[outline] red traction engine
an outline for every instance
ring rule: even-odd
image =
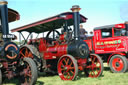
[[[11,9],[8,9],[7,6],[8,3],[5,1],[0,1],[0,85],[1,85],[4,80],[13,78],[17,76],[18,77],[23,80],[19,82],[23,84],[24,85],[31,85],[35,83],[37,79],[37,71],[35,62],[30,58],[26,58],[22,57],[19,56],[19,52],[20,50],[18,46],[13,42],[11,40],[15,38],[15,36],[10,34],[9,33],[8,22],[12,22],[18,20],[19,20],[19,16],[18,12],[15,11]],[[35,77],[32,77],[33,76]]]
[[[86,22],[86,18],[78,13],[80,9],[79,6],[75,5],[77,6],[73,6],[71,10],[74,12],[72,12],[62,13],[62,14],[37,22],[18,28],[12,30],[13,32],[17,31],[19,32],[23,31],[34,32],[40,33],[40,32],[45,30],[49,31],[46,36],[46,37],[41,38],[33,39],[30,40],[27,45],[22,45],[20,52],[21,55],[24,55],[24,57],[28,57],[29,55],[33,55],[33,57],[31,57],[37,64],[37,66],[39,70],[55,72],[56,73],[57,71],[59,75],[62,80],[74,80],[78,73],[78,71],[84,71],[87,76],[92,77],[97,77],[101,75],[103,71],[103,64],[100,58],[100,57],[95,54],[90,54],[89,49],[87,45],[84,41],[80,40],[79,33],[79,23],[82,22]],[[63,25],[63,30],[61,34],[56,30],[55,29],[62,27]],[[74,25],[74,29],[72,32],[70,28],[68,27],[72,25]],[[55,33],[55,32],[59,35],[56,37],[54,37]],[[54,35],[53,36],[53,39],[50,38],[50,34]]]

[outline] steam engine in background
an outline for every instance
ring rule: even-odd
[[[5,1],[0,1],[0,85],[1,85],[4,80],[9,79],[10,79],[16,76],[20,76],[19,78],[23,79],[22,80],[21,84],[22,83],[28,85],[28,84],[31,85],[36,82],[37,77],[37,73],[36,66],[33,60],[29,58],[27,58],[19,57],[19,47],[14,43],[10,41],[15,38],[15,36],[10,34],[9,33],[8,22],[11,22],[19,19],[19,15],[18,12],[15,11],[11,9],[8,9],[7,6],[8,3]],[[33,77],[30,77],[30,75],[35,77],[31,78]]]

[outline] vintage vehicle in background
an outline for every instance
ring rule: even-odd
[[[11,9],[8,9],[7,6],[8,3],[5,1],[0,1],[0,85],[1,85],[4,80],[6,79],[10,79],[14,77],[19,76],[20,80],[20,82],[24,85],[32,85],[36,82],[37,78],[37,69],[34,68],[37,68],[35,62],[30,58],[26,58],[22,56],[19,56],[19,52],[20,50],[18,46],[13,42],[11,40],[15,38],[15,36],[11,34],[9,34],[9,32],[8,23],[11,22],[18,20],[19,20],[20,16],[19,13]]]
[[[20,55],[25,57],[29,57],[33,59],[36,63],[39,71],[55,73],[59,72],[58,73],[58,74],[62,80],[74,80],[78,73],[78,71],[84,71],[87,76],[90,77],[98,77],[102,74],[103,70],[103,64],[101,59],[98,55],[89,53],[89,49],[86,43],[80,39],[79,34],[79,24],[85,22],[86,22],[87,18],[82,15],[79,14],[79,10],[80,10],[79,6],[76,5],[71,8],[72,12],[68,12],[62,13],[52,17],[42,20],[17,28],[10,30],[13,32],[19,32],[22,36],[24,39],[25,43],[21,46],[20,51]],[[42,34],[42,35],[39,39],[38,36],[34,39],[32,39],[32,37],[33,33]],[[22,34],[23,31],[30,33],[26,39],[26,34]],[[60,29],[63,28],[62,32],[61,33],[56,29]],[[73,30],[71,30],[71,26],[73,26]],[[45,37],[45,35],[46,31],[47,33]]]
[[[127,46],[128,40],[128,23],[126,22],[127,23],[123,23],[111,25],[98,27],[94,28],[94,36],[90,37],[89,36],[87,40],[83,40],[87,43],[89,47],[90,52],[93,53],[98,54],[103,60],[103,61],[108,63],[112,72],[117,73],[119,73],[126,72],[126,71],[128,67],[128,44]]]

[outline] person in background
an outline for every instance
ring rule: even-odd
[[[87,35],[86,37],[87,32],[83,27],[83,25],[80,25],[80,38],[83,40],[87,39]]]

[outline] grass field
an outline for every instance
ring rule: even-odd
[[[111,73],[109,67],[104,67],[103,75],[101,77],[97,78],[89,78],[84,76],[84,74],[79,74],[79,75],[75,81],[62,81],[59,77],[58,75],[52,76],[44,76],[40,75],[36,83],[36,85],[128,85],[128,72],[124,73],[117,73],[119,74],[115,73]],[[12,81],[5,81],[3,85],[18,85],[18,80],[14,79],[10,80]]]

